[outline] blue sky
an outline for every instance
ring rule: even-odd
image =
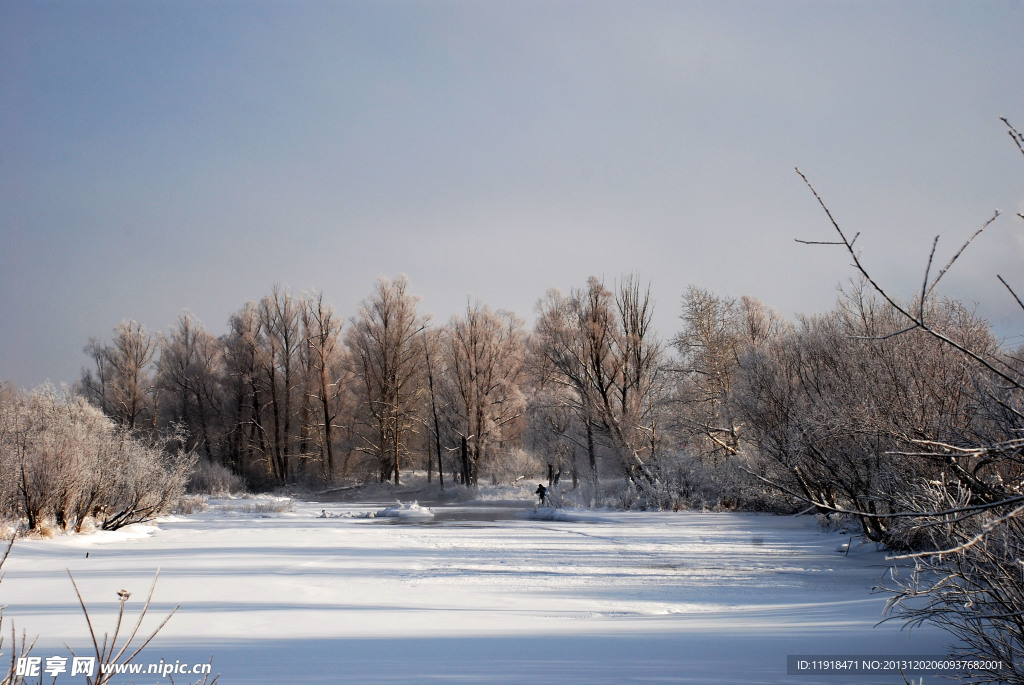
[[[407,273],[425,311],[444,322],[473,296],[531,319],[533,306],[548,288],[580,287],[590,273],[612,280],[631,271],[652,284],[658,329],[665,338],[676,332],[680,296],[690,283],[727,295],[756,295],[787,315],[828,309],[851,270],[839,251],[798,245],[793,238],[830,239],[830,225],[792,168],[807,172],[846,229],[862,232],[863,260],[899,295],[915,292],[933,236],[941,234],[940,261],[998,208],[1005,212],[948,278],[944,293],[973,301],[1004,335],[1024,333],[1024,318],[994,277],[998,273],[1024,287],[1024,182],[1024,159],[1008,139],[1001,115],[1024,128],[1024,2],[648,2],[642,1],[226,2],[0,2],[0,377],[23,386],[77,379],[89,337],[106,338],[123,317],[163,331],[187,308],[219,335],[230,313],[281,283],[297,291],[318,288],[343,316],[351,316],[379,276]]]

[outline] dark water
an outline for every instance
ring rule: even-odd
[[[522,500],[511,500],[459,501],[455,492],[449,498],[437,497],[437,492],[422,493],[414,489],[397,491],[387,499],[381,499],[379,494],[373,498],[360,497],[359,488],[344,488],[323,492],[305,499],[325,505],[325,511],[329,511],[332,504],[344,503],[366,512],[373,512],[394,506],[398,503],[418,502],[420,506],[428,508],[434,513],[434,517],[382,517],[369,519],[375,523],[390,525],[464,525],[485,524],[522,518],[524,513],[535,508],[531,502]]]

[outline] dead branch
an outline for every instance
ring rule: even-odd
[[[1024,501],[1024,495],[1016,495],[998,501],[960,507],[955,507],[937,511],[905,511],[890,513],[873,513],[860,510],[842,508],[818,501],[796,492],[781,484],[753,472],[742,466],[737,468],[779,490],[793,496],[813,507],[841,514],[874,519],[894,519],[939,517],[970,512],[972,516],[982,512]]]
[[[1024,504],[1001,516],[988,522],[987,522],[978,533],[966,542],[951,548],[935,551],[928,551],[886,557],[890,560],[896,560],[940,556],[963,552],[985,539],[991,531],[1000,526],[1024,512]]]
[[[800,176],[824,211],[833,227],[840,237],[840,242],[851,256],[853,260],[853,265],[872,287],[886,302],[915,326],[909,329],[918,328],[960,352],[1015,388],[1024,388],[1024,384],[1018,379],[1008,375],[999,369],[981,355],[927,325],[920,316],[913,314],[891,296],[885,289],[880,286],[863,264],[853,247],[853,242],[847,239],[845,234],[817,191],[800,169],[796,167],[796,173]],[[952,258],[936,281],[948,270],[968,245],[999,216],[998,211],[970,237]],[[925,289],[926,294],[931,289]]]
[[[1002,276],[997,274],[997,277],[999,280],[1007,289],[1014,298],[1020,307],[1024,310],[1024,303]],[[1024,218],[1024,215],[1018,215],[1022,218]]]
[[[999,210],[995,210],[993,216],[986,221],[979,229],[967,239],[940,272],[936,279],[922,296],[922,307],[924,298],[931,293],[941,279],[949,270],[969,245],[992,223],[1000,216]],[[927,283],[927,271],[925,277],[925,283]],[[938,235],[934,240],[937,245]],[[933,243],[933,253],[935,248]]]

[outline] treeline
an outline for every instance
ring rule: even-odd
[[[350,321],[343,320],[319,293],[297,294],[279,286],[257,302],[249,302],[229,318],[227,334],[216,338],[187,313],[165,334],[153,334],[132,320],[118,325],[110,342],[91,340],[85,349],[93,364],[84,371],[76,390],[127,430],[158,431],[174,426],[189,435],[186,447],[238,473],[255,486],[314,480],[333,482],[374,480],[399,482],[404,468],[422,469],[444,481],[475,485],[482,477],[496,482],[547,471],[579,480],[582,467],[593,484],[605,473],[652,485],[657,482],[656,464],[671,448],[660,433],[668,391],[664,349],[650,328],[650,295],[629,277],[611,290],[596,279],[567,295],[552,291],[538,304],[539,320],[532,332],[518,316],[471,301],[464,313],[437,327],[420,313],[405,276],[381,280]]]
[[[890,544],[910,544],[892,514],[904,507],[907,484],[954,477],[978,490],[989,479],[1020,479],[1016,465],[996,463],[969,468],[932,455],[921,444],[965,444],[993,434],[999,406],[979,401],[979,388],[994,381],[983,366],[967,364],[958,350],[920,329],[893,336],[902,326],[900,313],[858,281],[842,291],[833,311],[790,321],[752,297],[734,300],[692,286],[682,297],[681,330],[666,344],[651,330],[651,294],[632,276],[609,287],[595,277],[567,294],[551,290],[538,302],[532,331],[519,317],[476,302],[441,326],[423,317],[406,278],[383,279],[347,322],[317,294],[297,294],[280,287],[230,316],[226,335],[215,337],[187,313],[164,335],[149,333],[137,322],[122,322],[110,342],[90,341],[86,348],[93,366],[85,370],[77,390],[127,431],[177,430],[188,436],[184,448],[231,469],[254,487],[294,482],[400,481],[404,468],[420,469],[446,483],[503,482],[549,472],[585,486],[588,498],[602,497],[602,480],[623,484],[615,494],[621,505],[669,508],[702,505],[787,510],[813,503],[854,512],[867,537]],[[930,298],[918,309],[950,340],[1021,372],[1016,357],[1002,350],[986,323],[958,301]]]
[[[505,482],[546,474],[579,503],[667,509],[696,506],[784,511],[807,510],[856,524],[864,537],[919,556],[917,573],[890,582],[894,609],[913,621],[933,620],[959,636],[975,653],[1019,664],[1024,626],[1024,588],[1019,581],[1024,531],[1024,353],[1005,349],[971,308],[924,289],[926,298],[904,303],[891,298],[864,274],[842,290],[832,311],[790,320],[753,298],[730,299],[693,286],[683,294],[679,332],[665,343],[651,330],[651,294],[630,276],[609,287],[595,277],[568,293],[551,290],[538,302],[532,330],[519,317],[476,302],[441,326],[423,317],[404,277],[380,281],[353,318],[345,322],[318,294],[295,294],[281,287],[230,316],[227,334],[216,337],[186,313],[167,334],[152,334],[135,321],[120,324],[109,342],[91,340],[85,349],[91,361],[72,397],[45,390],[26,393],[4,387],[0,393],[0,503],[5,518],[77,529],[90,517],[105,528],[151,517],[179,495],[189,473],[218,478],[229,470],[255,487],[287,483],[399,482],[406,468],[423,470],[443,483]]]

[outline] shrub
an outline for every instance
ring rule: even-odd
[[[171,509],[182,493],[195,460],[193,453],[167,447],[182,442],[174,436],[156,436],[155,440],[146,441],[126,429],[117,427],[97,409],[82,399],[47,386],[30,393],[20,393],[8,390],[0,395],[0,480],[0,513],[5,520],[25,520],[29,529],[40,531],[49,526],[80,531],[88,518],[93,517],[102,529],[113,530],[132,523],[148,520]]]

